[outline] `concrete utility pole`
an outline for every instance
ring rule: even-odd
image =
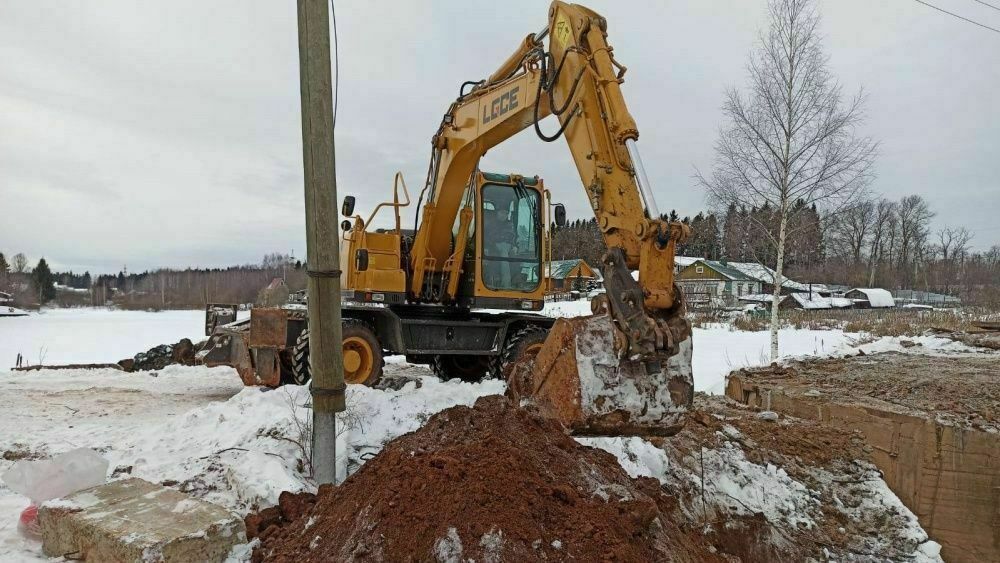
[[[312,377],[313,423],[312,461],[316,480],[319,484],[336,483],[336,440],[335,413],[345,411],[345,385],[343,377],[339,250],[335,164],[328,0],[298,0],[298,24],[307,247],[309,350]]]

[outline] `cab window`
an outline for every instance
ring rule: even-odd
[[[537,191],[521,187],[514,187],[496,184],[485,184],[482,190],[482,245],[483,283],[491,290],[500,291],[504,290],[529,292],[536,290],[540,283],[541,258],[539,196]]]

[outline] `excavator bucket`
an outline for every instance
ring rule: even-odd
[[[515,363],[508,378],[510,395],[517,400],[533,404],[544,413],[557,419],[576,435],[609,435],[670,436],[681,430],[686,412],[693,400],[692,349],[690,334],[678,344],[676,353],[660,364],[658,369],[650,369],[650,363],[616,357],[615,336],[618,332],[609,314],[605,314],[557,320],[542,347],[534,358]]]

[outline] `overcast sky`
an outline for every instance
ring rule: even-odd
[[[44,255],[55,268],[109,272],[160,267],[215,266],[254,262],[270,251],[305,253],[296,18],[294,2],[230,0],[110,1],[0,1],[0,252],[25,252],[33,263]],[[891,199],[914,193],[927,197],[937,214],[934,226],[963,225],[974,231],[977,249],[1000,241],[1000,35],[952,18],[910,0],[821,0],[825,44],[833,70],[850,93],[863,85],[869,96],[864,131],[883,143],[875,188]],[[417,2],[342,0],[337,3],[340,63],[337,165],[340,194],[358,195],[358,210],[367,210],[390,194],[393,173],[401,169],[414,192],[423,184],[431,136],[462,81],[479,79],[492,72],[525,35],[545,25],[548,2],[534,0]],[[709,170],[725,87],[744,84],[746,59],[767,16],[765,0],[677,0],[653,2],[590,0],[587,4],[606,17],[616,57],[629,68],[623,91],[640,129],[639,145],[661,209],[692,215],[706,206],[703,192],[691,178],[695,168]],[[566,145],[540,143],[530,130],[488,153],[482,169],[542,176],[573,218],[590,213]],[[931,0],[936,5],[1000,28],[1000,12],[969,0]]]

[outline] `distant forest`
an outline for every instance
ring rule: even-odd
[[[156,309],[201,308],[208,302],[235,303],[252,303],[261,290],[276,278],[282,278],[291,291],[305,289],[306,277],[302,262],[280,253],[267,254],[261,263],[211,269],[161,269],[139,272],[120,271],[117,275],[99,275],[95,277],[89,273],[55,272],[50,273],[54,291],[45,299],[44,281],[40,281],[34,273],[38,268],[4,271],[0,262],[0,291],[12,293],[17,306],[32,307],[43,301],[63,306],[78,306],[111,304],[128,309]]]
[[[992,245],[987,251],[975,252],[970,249],[974,234],[963,227],[946,227],[933,232],[929,225],[935,214],[920,196],[913,195],[894,201],[883,199],[862,201],[851,208],[823,216],[814,206],[798,205],[791,215],[791,234],[786,251],[786,275],[796,281],[892,289],[911,289],[939,292],[961,297],[964,302],[1000,306],[1000,245]],[[677,255],[745,262],[758,262],[773,267],[776,258],[769,237],[776,237],[775,211],[767,208],[751,209],[731,207],[721,213],[701,212],[694,216],[679,217],[675,210],[663,215],[663,219],[683,222],[691,227],[692,237],[677,248]],[[554,259],[582,258],[596,266],[606,249],[595,219],[570,221],[565,227],[554,229],[552,247]]]
[[[800,282],[932,291],[955,295],[970,304],[1000,306],[1000,244],[981,252],[972,251],[973,233],[960,226],[931,231],[930,224],[934,214],[925,200],[915,195],[897,200],[866,200],[849,209],[824,215],[813,206],[798,204],[791,217],[792,229],[786,253],[786,275]],[[50,301],[62,306],[114,304],[127,309],[201,308],[206,302],[245,303],[254,301],[259,291],[276,278],[282,278],[291,292],[306,288],[304,264],[282,253],[266,254],[260,263],[209,269],[164,269],[93,276],[88,272],[51,272],[43,257],[33,268],[22,253],[7,257],[0,253],[0,291],[12,294],[16,305],[28,307]],[[774,211],[768,208],[750,209],[731,207],[720,213],[704,212],[680,218],[674,210],[662,218],[687,223],[693,235],[676,249],[678,255],[773,265]],[[606,249],[595,219],[570,221],[565,227],[552,229],[553,260],[581,258],[597,268]]]

